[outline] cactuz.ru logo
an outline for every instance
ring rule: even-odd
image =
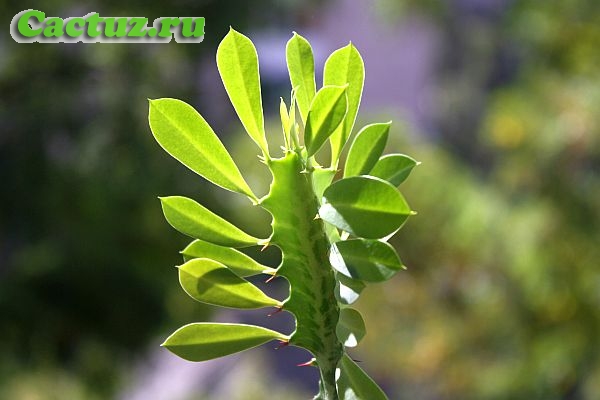
[[[58,17],[47,17],[43,11],[28,9],[17,14],[11,21],[10,30],[11,35],[16,42],[23,43],[31,43],[35,42],[44,43],[73,43],[77,42],[92,43],[169,43],[174,36],[176,43],[197,43],[203,41],[205,21],[204,17],[162,17],[154,20],[152,26],[148,28],[148,18],[142,17],[101,17],[97,12],[92,12],[82,17],[72,17],[63,19]]]

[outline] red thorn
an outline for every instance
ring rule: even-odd
[[[274,311],[271,313],[267,314],[268,317],[272,317],[272,316],[277,314],[281,312],[282,310],[283,312],[283,306],[277,306],[275,311]]]
[[[277,276],[278,275],[274,274],[268,278],[265,282],[265,283],[269,283],[274,280]]]
[[[315,365],[315,358],[312,358],[312,359],[308,361],[303,363],[297,364],[298,367],[313,366]]]
[[[289,345],[289,340],[279,340],[279,345],[274,349],[278,350]]]

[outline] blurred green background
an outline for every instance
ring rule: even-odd
[[[166,155],[154,141],[147,125],[147,98],[176,97],[193,104],[215,128],[257,193],[265,193],[267,177],[227,100],[214,65],[216,46],[231,25],[256,41],[261,64],[264,102],[270,135],[277,136],[278,97],[290,95],[283,60],[286,39],[296,30],[312,41],[319,71],[328,53],[352,40],[364,56],[367,75],[360,124],[394,119],[389,150],[406,153],[423,162],[401,189],[417,214],[392,241],[409,269],[382,285],[368,288],[356,305],[364,314],[369,333],[353,354],[394,399],[600,399],[600,3],[596,0],[436,0],[316,1],[272,0],[260,2],[175,0],[167,4],[132,0],[77,3],[65,0],[40,2],[0,2],[5,29],[0,39],[0,399],[32,400],[43,399],[304,399],[316,391],[315,375],[295,367],[291,350],[275,352],[269,346],[223,361],[189,365],[157,347],[163,338],[183,323],[210,319],[264,321],[264,314],[223,314],[194,302],[180,290],[173,267],[181,261],[177,252],[188,242],[164,222],[156,196],[187,194],[258,235],[268,233],[268,218],[239,197],[211,186]],[[25,8],[40,9],[50,16],[82,16],[94,10],[104,16],[205,16],[206,38],[199,44],[16,44],[7,32],[11,18]],[[262,254],[265,262],[277,263],[277,253]]]

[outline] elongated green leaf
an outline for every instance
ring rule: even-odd
[[[336,371],[336,381],[338,392],[339,400],[388,400],[388,398],[378,385],[345,353],[340,362]]]
[[[387,141],[391,121],[387,123],[376,123],[365,126],[356,136],[350,148],[346,162],[344,173],[344,177],[359,175],[364,175],[368,174],[376,163],[383,152]]]
[[[363,281],[353,279],[346,276],[336,271],[336,281],[335,295],[337,300],[341,303],[347,305],[354,303],[358,298],[362,291],[366,286]],[[337,252],[337,248],[333,245],[330,252]]]
[[[162,345],[175,354],[184,359],[196,362],[210,360],[253,348],[274,339],[287,340],[288,336],[268,329],[256,326],[241,324],[213,323],[192,323],[182,327],[169,336]]]
[[[379,159],[369,174],[370,175],[375,176],[388,181],[395,186],[400,185],[409,175],[412,170],[419,163],[410,157],[402,154],[390,154],[384,156]]]
[[[349,84],[348,93],[348,111],[343,122],[330,137],[332,153],[331,166],[337,168],[340,154],[351,133],[354,126],[363,91],[364,79],[364,64],[361,56],[357,49],[351,43],[346,46],[333,52],[325,63],[324,72],[324,85],[339,85]]]
[[[267,296],[255,286],[237,275],[224,265],[219,262],[205,258],[195,258],[178,267],[180,284],[188,295],[200,302],[226,307],[244,309],[254,309],[272,306],[282,306],[280,302]]]
[[[358,176],[341,179],[335,182],[324,191],[322,205],[319,211],[321,218],[337,227],[362,238],[373,239],[381,238],[399,228],[412,212],[403,197],[391,184],[379,178],[367,176]]]
[[[180,100],[166,98],[149,101],[149,121],[152,132],[158,142],[169,154],[196,173],[215,184],[231,191],[245,194],[256,201],[256,197],[248,186],[234,162],[222,143],[209,125],[193,107]]]
[[[336,335],[345,347],[356,347],[366,333],[365,323],[360,313],[354,309],[349,307],[345,307],[340,310],[340,316],[336,330]]]
[[[284,135],[284,139],[286,148],[291,148],[291,138],[290,134],[291,130],[290,118],[287,107],[283,98],[280,98],[280,117],[283,131]]]
[[[331,251],[330,261],[335,269],[342,274],[348,277],[369,282],[379,282],[384,281],[392,277],[398,270],[402,269],[402,264],[396,252],[392,246],[387,243],[374,240],[352,239],[338,242],[333,245],[337,251]]]
[[[225,265],[238,276],[244,277],[256,275],[261,273],[270,274],[274,273],[275,269],[262,265],[247,255],[237,250],[230,247],[224,247],[200,240],[196,240],[191,243],[181,252],[186,262],[192,259],[199,258],[208,258],[219,262]]]
[[[310,106],[307,117],[304,136],[307,153],[309,157],[315,154],[344,119],[347,109],[347,99],[346,92],[347,86],[326,86],[319,90]]]
[[[258,244],[260,240],[244,232],[232,224],[191,199],[179,196],[160,197],[164,215],[171,226],[180,232],[189,236],[222,246],[239,247],[245,247]]]
[[[294,32],[293,36],[288,42],[286,46],[286,59],[292,87],[297,88],[296,97],[299,110],[303,121],[306,121],[310,105],[315,95],[316,90],[314,66],[314,59],[312,49],[309,43],[306,39]]]
[[[249,38],[231,28],[229,32],[221,42],[217,50],[217,65],[222,80],[231,102],[246,131],[262,150],[265,155],[269,155],[267,142],[265,136],[264,124],[257,51]]]

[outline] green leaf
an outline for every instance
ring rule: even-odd
[[[280,117],[284,134],[285,144],[286,148],[291,148],[291,138],[290,134],[291,130],[290,118],[287,107],[283,98],[280,98]]]
[[[340,86],[345,84],[349,84],[347,96],[348,96],[348,111],[344,120],[332,135],[330,139],[332,152],[332,157],[331,166],[337,168],[340,154],[351,133],[354,126],[362,95],[364,80],[364,64],[361,56],[355,47],[351,43],[346,46],[333,52],[327,60],[324,69],[324,85],[335,85]]]
[[[396,188],[386,181],[370,176],[357,176],[342,179],[335,182],[324,191],[322,205],[319,210],[320,217],[327,222],[356,236],[369,239],[375,239],[382,238],[400,227],[412,213],[406,201]]]
[[[309,43],[306,39],[294,32],[293,37],[287,42],[286,49],[286,59],[292,87],[297,88],[296,93],[296,97],[302,120],[306,121],[310,105],[314,98],[316,90],[314,66],[314,59],[312,49]]]
[[[410,157],[402,154],[390,154],[384,156],[379,159],[369,174],[370,175],[389,181],[392,185],[397,186],[401,184],[407,178],[414,167],[419,164],[417,161]]]
[[[365,323],[360,313],[354,309],[349,307],[345,307],[340,309],[340,317],[336,329],[336,335],[345,347],[356,347],[366,333]]]
[[[224,247],[200,240],[196,240],[191,243],[181,252],[186,262],[192,259],[199,258],[208,258],[219,262],[227,266],[233,272],[237,275],[243,277],[251,276],[263,273],[268,274],[273,274],[275,269],[262,265],[247,255],[237,250],[230,247]]]
[[[193,323],[182,327],[169,336],[162,345],[178,356],[189,361],[204,361],[221,357],[256,347],[274,339],[285,340],[289,338],[278,332],[256,326],[241,324],[213,323]]]
[[[344,177],[359,175],[367,175],[376,163],[383,152],[387,141],[391,121],[387,123],[376,123],[365,126],[356,136],[350,148],[346,162],[344,173]]]
[[[283,305],[282,303],[265,295],[260,289],[237,275],[224,265],[219,262],[205,258],[193,259],[178,267],[180,284],[188,295],[200,302],[226,307],[242,309],[254,309],[271,306],[275,307]]]
[[[350,278],[336,271],[336,281],[335,295],[337,300],[341,303],[347,305],[354,303],[358,298],[362,291],[366,286],[364,282]],[[331,252],[337,252],[337,248],[332,245]]]
[[[307,117],[304,136],[308,157],[314,155],[344,119],[347,109],[347,99],[346,94],[347,86],[326,86],[318,91],[310,106]]]
[[[237,247],[246,247],[258,244],[260,240],[244,232],[232,224],[191,199],[179,196],[172,196],[168,197],[161,197],[160,199],[164,215],[171,226],[180,232],[189,236],[222,246]]]
[[[187,167],[201,176],[215,184],[231,191],[244,194],[255,200],[255,196],[245,181],[236,165],[222,143],[209,125],[193,107],[180,100],[166,98],[149,101],[149,122],[153,135],[164,150]]]
[[[258,57],[255,47],[249,38],[231,28],[229,32],[221,42],[217,50],[217,66],[222,80],[231,102],[246,131],[261,149],[265,156],[269,155],[267,142],[265,136],[264,122],[258,64]]]
[[[324,190],[330,185],[332,180],[336,173],[336,171],[332,169],[328,168],[315,167],[312,176],[313,189],[316,196],[319,201],[321,200]]]
[[[344,354],[338,365],[338,369],[336,372],[338,395],[340,400],[388,400],[388,398],[378,385],[346,354]]]
[[[342,274],[350,278],[371,282],[379,282],[384,281],[392,277],[398,270],[402,269],[402,264],[394,248],[390,244],[383,242],[374,240],[352,239],[350,240],[342,241],[335,243],[332,247],[336,249],[330,252],[330,262],[335,269]]]

